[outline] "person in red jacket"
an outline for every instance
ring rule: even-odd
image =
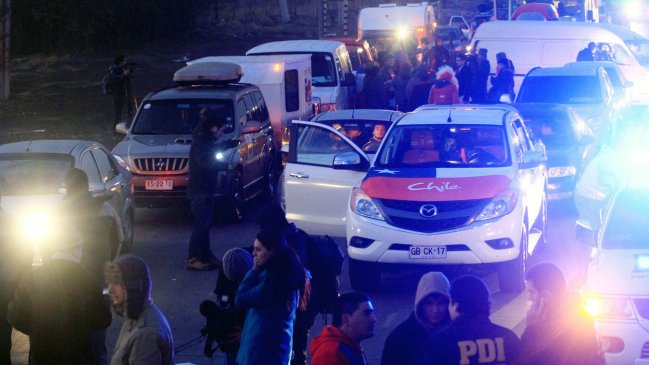
[[[428,100],[428,104],[440,104],[444,105],[453,104],[459,104],[460,102],[458,94],[458,83],[453,70],[450,66],[443,66],[436,72],[436,80],[430,92]]]
[[[374,335],[374,328],[376,320],[372,303],[369,297],[365,294],[356,292],[342,294],[337,300],[334,307],[332,325],[325,326],[320,334],[314,338],[310,346],[312,365],[367,365],[367,360],[360,344],[362,340],[370,338]]]

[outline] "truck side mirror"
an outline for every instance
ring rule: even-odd
[[[129,124],[128,122],[120,122],[122,123],[118,123],[115,127],[115,132],[119,134],[125,135],[128,134]]]

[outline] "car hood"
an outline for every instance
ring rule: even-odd
[[[549,167],[562,166],[570,166],[579,167],[578,160],[578,148],[575,146],[564,148],[546,148],[547,158],[547,163]]]
[[[591,264],[589,268],[587,283],[587,287],[590,292],[602,294],[619,295],[646,295],[649,284],[649,271],[640,272],[635,269],[636,265],[636,255],[641,254],[649,255],[649,249],[647,250],[600,250]]]
[[[153,155],[166,155],[164,156],[175,155],[188,156],[192,138],[192,135],[130,135],[125,138],[113,149],[113,153],[122,157]]]
[[[479,169],[484,171],[478,172],[474,169],[451,168],[399,169],[372,168],[361,183],[360,187],[373,198],[396,200],[423,201],[442,201],[465,200],[492,198],[508,188],[511,184],[513,178],[504,172],[510,169]],[[476,173],[484,173],[480,176],[476,176]]]

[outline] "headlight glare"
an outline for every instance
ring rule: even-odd
[[[552,178],[561,177],[565,177],[572,176],[576,175],[576,168],[573,166],[557,166],[555,167],[550,167],[548,170],[548,177]]]
[[[354,213],[370,218],[380,220],[385,220],[385,219],[378,208],[374,203],[370,197],[360,188],[353,188],[350,201],[351,209]]]
[[[490,203],[485,207],[476,219],[477,221],[481,221],[486,220],[497,218],[508,214],[513,211],[516,205],[518,198],[519,193],[517,189],[508,189],[492,199]]]
[[[591,316],[601,318],[635,319],[635,316],[631,304],[630,299],[626,297],[610,297],[590,295],[585,298],[583,303],[583,307]]]

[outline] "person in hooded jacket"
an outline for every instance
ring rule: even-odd
[[[426,104],[431,89],[435,80],[428,72],[426,64],[420,64],[415,67],[414,74],[410,79],[406,88],[406,94],[408,107],[407,107],[406,111],[411,111],[422,105]]]
[[[436,80],[431,89],[428,99],[429,104],[447,105],[454,104],[459,104],[460,102],[458,94],[458,83],[453,70],[450,66],[441,66],[436,73]]]
[[[398,325],[388,336],[385,343],[381,359],[381,365],[416,364],[428,337],[438,332],[450,323],[448,308],[450,297],[450,285],[448,279],[440,272],[429,272],[422,276],[417,287],[414,310],[407,320]]]
[[[125,320],[116,342],[110,365],[152,364],[161,365],[171,365],[175,364],[173,337],[168,321],[160,309],[154,304],[150,294],[152,282],[148,265],[141,257],[131,254],[120,256],[105,266],[105,279],[108,284],[109,293],[116,315],[123,316]]]
[[[291,356],[293,328],[297,308],[305,309],[308,301],[309,285],[307,274],[298,257],[288,245],[282,233],[276,229],[262,229],[257,235],[253,245],[253,269],[246,274],[237,291],[235,299],[236,308],[247,312],[242,334],[240,348],[236,360],[239,365],[265,364],[270,365],[288,365]]]
[[[501,59],[497,61],[496,75],[491,77],[492,86],[488,93],[488,103],[500,103],[502,95],[509,95],[510,101],[514,101],[514,78],[513,73],[509,67],[507,59]]]
[[[186,265],[187,270],[198,271],[212,270],[218,267],[220,263],[213,253],[210,246],[210,229],[213,217],[218,175],[223,163],[215,158],[216,151],[223,148],[217,139],[222,135],[226,121],[222,118],[218,118],[211,109],[205,109],[200,112],[202,121],[194,132],[189,157],[189,167],[190,173],[188,186],[191,208],[194,218],[194,225],[191,237],[189,242],[188,257]]]
[[[48,364],[57,364],[76,365],[97,363],[93,356],[93,347],[91,341],[91,333],[110,326],[111,318],[108,304],[104,299],[100,283],[80,263],[83,239],[79,231],[68,225],[64,225],[50,234],[42,246],[43,265],[24,275],[21,279],[13,299],[8,305],[7,314],[8,321],[18,330],[29,336],[31,365]]]
[[[380,74],[379,65],[374,61],[370,61],[365,64],[366,75],[364,79],[364,83],[363,88],[365,96],[365,107],[369,109],[381,109],[385,107],[385,99],[384,80]]]
[[[298,228],[294,223],[290,223],[286,220],[285,213],[281,206],[275,201],[264,206],[257,216],[255,221],[261,229],[278,229],[284,236],[288,245],[297,255],[304,267],[310,271],[310,266],[308,246],[311,240],[308,234],[304,231]],[[310,329],[313,325],[318,312],[314,302],[319,294],[317,288],[312,285],[311,288],[309,304],[304,309],[298,308],[293,329],[293,357],[291,361],[291,365],[306,364],[306,355],[309,333]]]

